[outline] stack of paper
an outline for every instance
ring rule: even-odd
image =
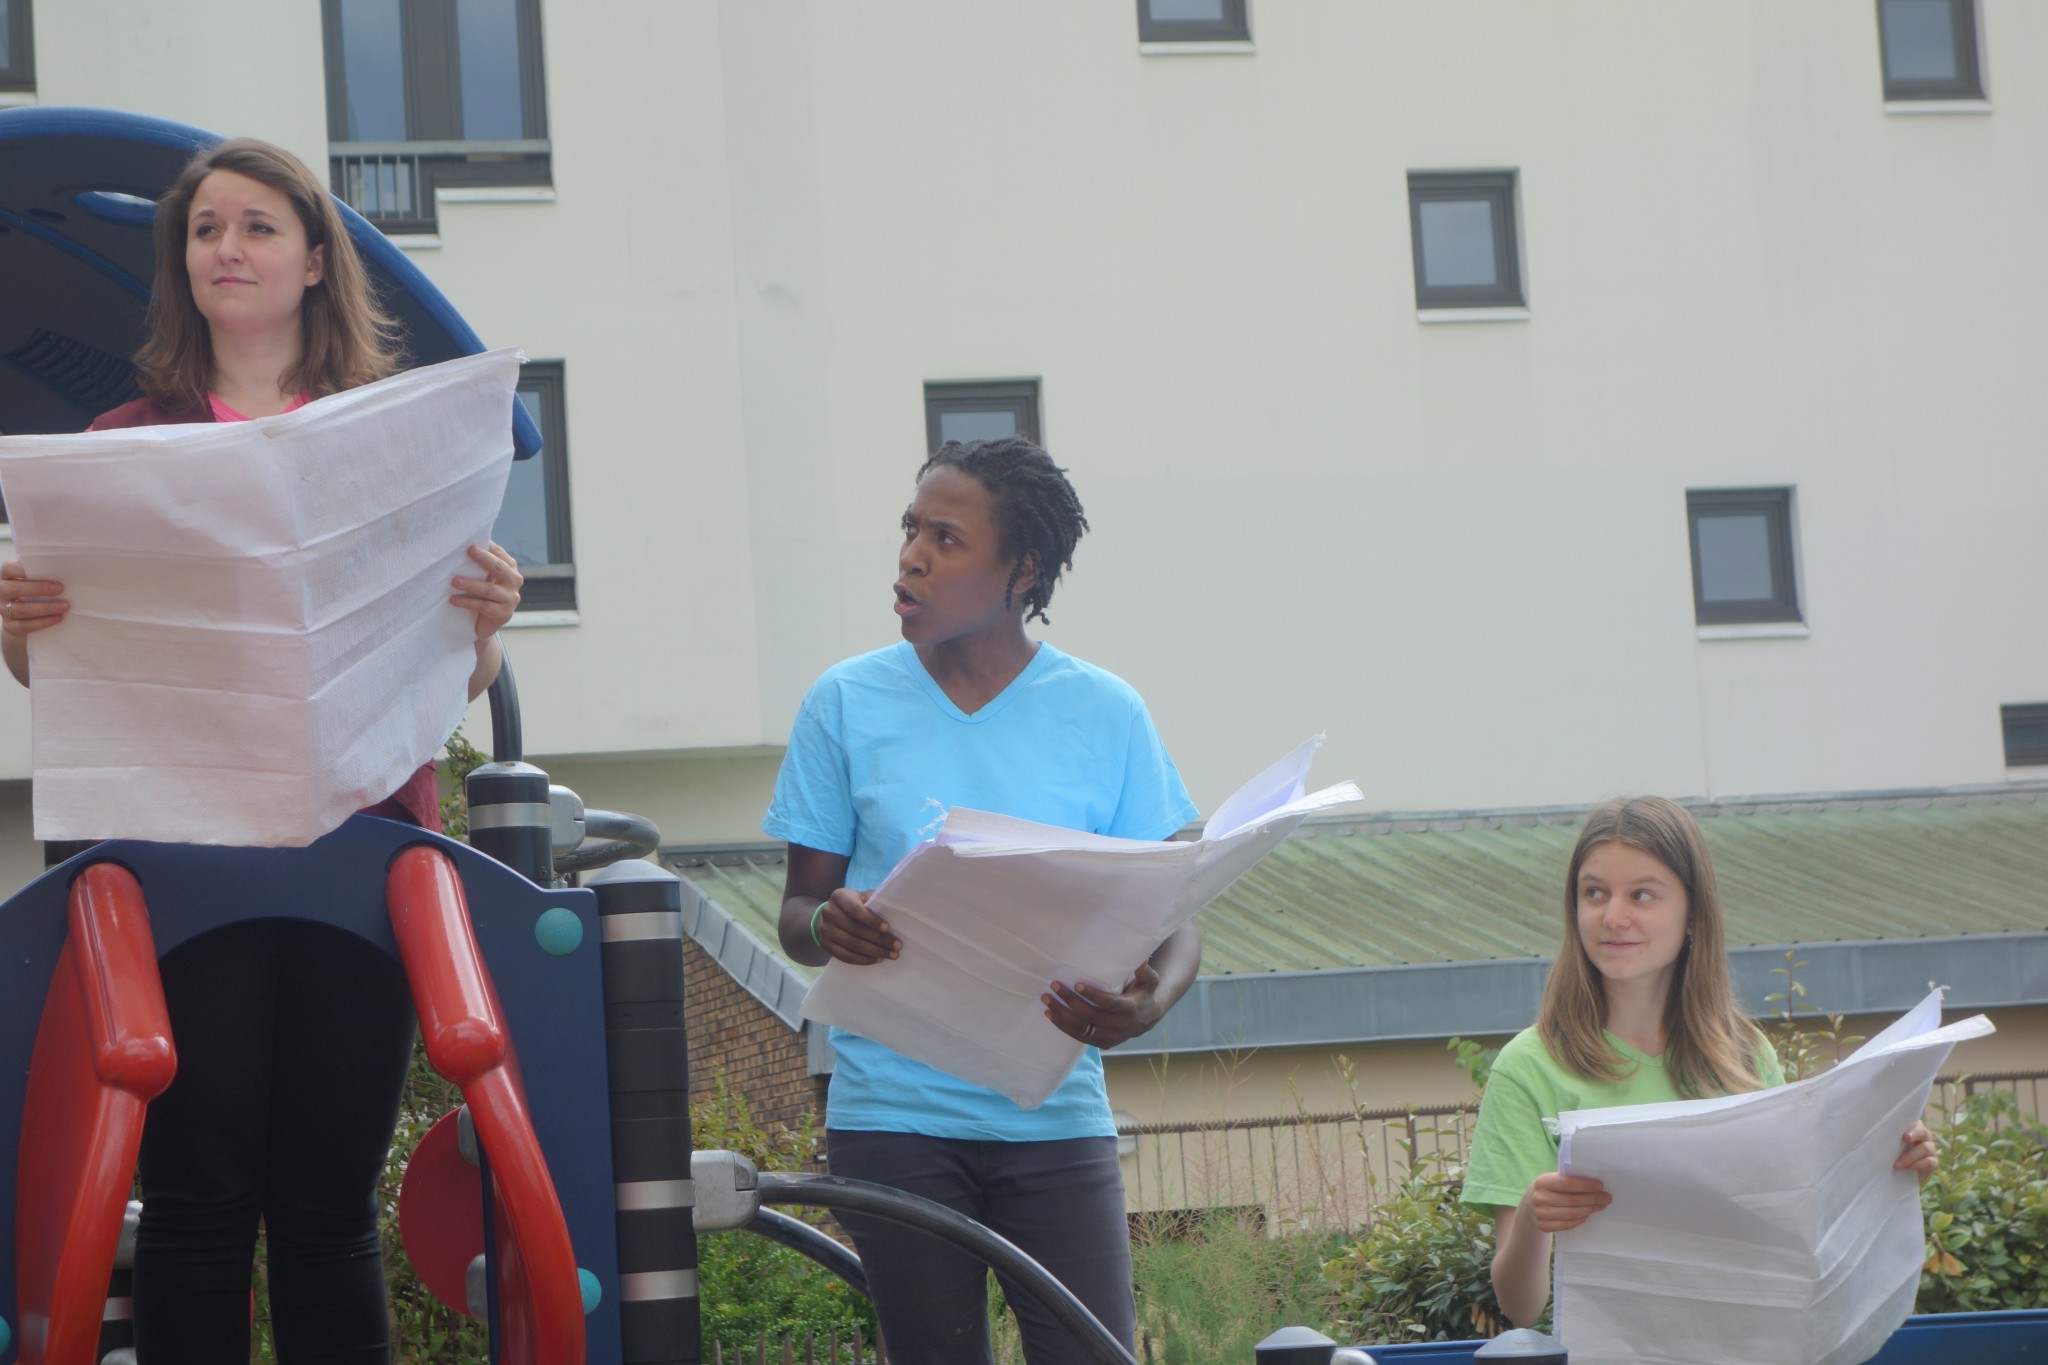
[[[1038,1106],[1056,1089],[1082,1053],[1082,1046],[1046,1021],[1040,998],[1054,980],[1118,990],[1161,943],[1280,842],[1312,811],[1363,799],[1350,781],[1305,796],[1305,776],[1320,734],[1274,764],[1223,802],[1195,842],[1136,841],[1088,834],[964,808],[951,809],[935,839],[915,848],[871,895],[869,903],[903,943],[898,960],[866,966],[828,965],[803,1002],[803,1015],[858,1033],[941,1070],[1005,1094],[1027,1109]]]
[[[1560,1170],[1602,1180],[1613,1204],[1555,1241],[1555,1326],[1575,1365],[1740,1361],[1750,1365],[1854,1365],[1871,1357],[1911,1311],[1925,1249],[1917,1179],[1894,1169],[1905,1131],[1922,1113],[1933,1081],[1956,1042],[1994,1031],[1981,1014],[1942,1028],[1937,990],[1836,1068],[1820,1076],[1776,1089],[1716,1099],[1560,1114]]]
[[[31,636],[35,832],[40,839],[131,837],[182,843],[304,845],[400,787],[460,722],[474,660],[474,617],[449,603],[449,579],[468,565],[466,547],[487,542],[509,476],[518,352],[503,350],[415,370],[258,421],[0,438],[0,474],[20,556],[31,577],[61,581],[71,608],[63,624]]]

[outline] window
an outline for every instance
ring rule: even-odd
[[[1696,619],[1699,625],[1792,622],[1801,620],[1794,579],[1790,488],[1725,490],[1696,490],[1687,492]]]
[[[1038,384],[1036,380],[995,382],[929,383],[924,386],[928,449],[935,452],[945,442],[993,439],[1017,436],[1039,443]]]
[[[551,182],[541,56],[539,0],[323,0],[331,170],[334,192],[388,232],[432,231],[436,189],[544,187]]]
[[[1410,173],[1409,192],[1417,306],[1422,309],[1495,307],[1524,305],[1515,217],[1517,176],[1514,171],[1458,173]]]
[[[1250,41],[1246,0],[1137,0],[1140,41],[1145,43],[1174,42]]]
[[[1891,100],[1982,99],[1983,89],[1980,74],[1976,0],[1879,0],[1878,8],[1885,98]]]
[[[0,0],[0,91],[26,91],[34,88],[31,0]]]
[[[503,505],[493,528],[493,538],[515,556],[525,577],[520,610],[569,610],[575,608],[575,580],[571,542],[563,363],[529,362],[522,367],[516,395],[540,428],[543,444],[536,456],[513,463]]]
[[[2001,706],[2001,715],[2006,765],[2010,767],[2040,765],[2048,765],[2048,702]]]

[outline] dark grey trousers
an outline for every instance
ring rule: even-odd
[[[893,1132],[829,1130],[829,1166],[834,1175],[887,1185],[934,1200],[989,1226],[1051,1271],[1128,1348],[1135,1349],[1131,1261],[1121,1173],[1112,1137],[1030,1142],[969,1141]],[[897,1365],[974,1365],[992,1360],[987,1328],[986,1267],[976,1259],[926,1234],[868,1216],[840,1214],[866,1269],[889,1358]],[[1063,1365],[1083,1358],[1071,1336],[1023,1289],[1003,1279],[1002,1290],[1018,1321],[1027,1360],[1032,1365]]]

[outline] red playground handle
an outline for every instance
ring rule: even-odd
[[[393,929],[411,987],[428,1056],[435,1068],[461,1088],[491,1170],[500,1255],[496,1267],[501,1335],[500,1365],[584,1365],[585,1347],[581,1281],[562,1210],[532,1128],[514,1054],[471,925],[461,884],[451,860],[436,848],[415,845],[395,858],[386,885]]]
[[[92,1365],[148,1102],[170,1084],[176,1064],[147,911],[137,879],[117,863],[103,862],[85,867],[72,884],[68,907],[68,936],[53,974],[33,1051],[18,1160],[16,1250],[22,1365]]]

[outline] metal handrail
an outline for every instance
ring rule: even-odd
[[[1137,1365],[1134,1357],[1059,1280],[1015,1245],[974,1220],[944,1205],[886,1186],[833,1176],[762,1172],[758,1176],[759,1202],[849,1210],[897,1223],[938,1237],[978,1258],[1032,1296],[1074,1337],[1084,1357],[1094,1365]]]

